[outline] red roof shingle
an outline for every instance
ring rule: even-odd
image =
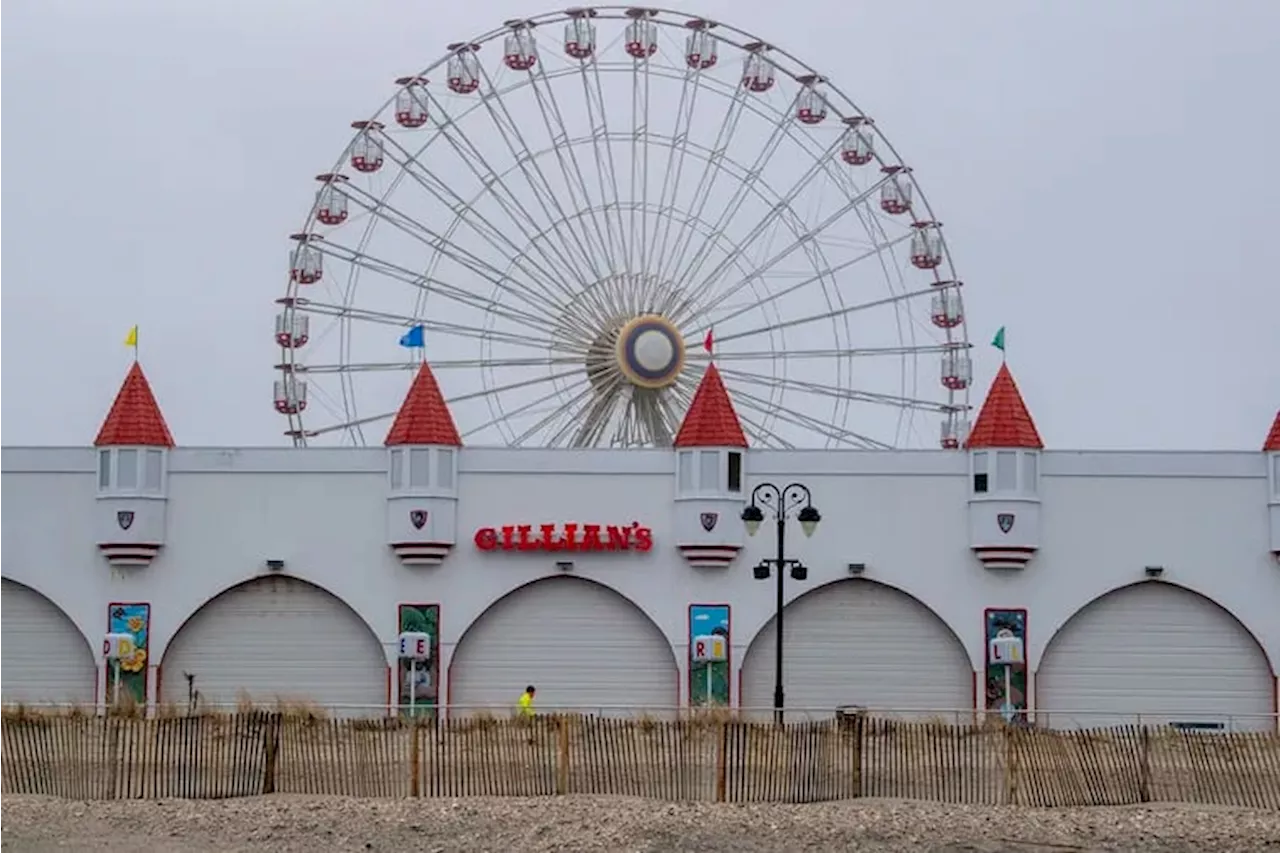
[[[142,446],[173,447],[175,443],[147,380],[139,364],[135,361],[125,378],[94,442],[94,446]]]
[[[1263,452],[1280,452],[1280,410],[1277,413],[1263,447]]]
[[[384,442],[385,446],[406,445],[442,445],[460,447],[462,442],[454,421],[433,373],[424,360],[413,382]]]
[[[991,386],[979,415],[971,430],[966,444],[966,448],[1014,448],[1043,449],[1044,445],[1015,381],[1006,364],[1002,364]]]
[[[712,363],[707,368],[674,441],[674,446],[678,448],[697,447],[747,447],[748,443],[725,386],[716,366]]]

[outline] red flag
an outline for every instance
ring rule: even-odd
[[[703,346],[705,351],[709,354],[711,354],[713,349],[713,333],[711,329],[708,329],[704,339]]]

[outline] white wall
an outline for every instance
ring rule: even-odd
[[[398,602],[440,603],[443,666],[464,631],[496,599],[531,580],[557,573],[553,554],[481,553],[471,541],[477,527],[560,522],[649,525],[656,543],[652,553],[572,554],[576,573],[608,585],[640,606],[665,634],[683,662],[689,602],[727,602],[733,606],[735,668],[773,611],[773,584],[753,581],[749,568],[774,550],[773,531],[767,524],[728,570],[693,570],[682,561],[671,535],[675,506],[670,452],[465,449],[460,457],[458,544],[442,567],[406,568],[386,547],[385,454],[381,449],[177,449],[170,455],[168,541],[158,558],[146,568],[113,569],[100,557],[94,541],[95,475],[91,449],[3,448],[3,576],[33,587],[61,607],[96,648],[112,601],[149,601],[152,606],[151,654],[155,663],[186,618],[221,590],[265,573],[264,560],[284,559],[288,573],[320,585],[351,606],[392,653]],[[882,452],[752,451],[747,460],[748,489],[760,480],[807,483],[825,519],[812,540],[790,525],[787,552],[810,566],[808,582],[788,582],[789,599],[847,575],[849,562],[867,563],[866,577],[905,590],[939,614],[963,643],[976,670],[984,665],[983,609],[991,606],[1028,609],[1029,661],[1034,671],[1052,635],[1079,609],[1112,589],[1144,580],[1144,566],[1163,565],[1164,579],[1204,594],[1231,612],[1256,636],[1274,668],[1280,661],[1280,568],[1269,552],[1266,460],[1262,453],[1044,453],[1042,459],[1042,546],[1027,570],[1015,573],[986,571],[971,554],[968,540],[966,455],[947,451]]]

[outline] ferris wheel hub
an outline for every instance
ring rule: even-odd
[[[615,347],[615,356],[619,368],[628,381],[641,388],[657,389],[672,385],[678,378],[685,364],[685,347],[683,337],[674,324],[663,316],[655,314],[645,314],[632,319],[619,330]]]

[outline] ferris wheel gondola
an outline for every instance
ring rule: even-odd
[[[714,358],[753,446],[877,448],[963,443],[972,373],[961,288],[939,223],[914,177],[876,124],[821,74],[778,47],[726,24],[665,10],[594,6],[515,20],[473,39],[450,43],[435,64],[396,80],[396,90],[373,115],[352,123],[354,134],[339,161],[323,173],[303,227],[294,235],[285,294],[278,302],[275,403],[295,444],[377,443],[422,357],[433,365],[466,443],[558,447],[668,446],[707,362]],[[424,349],[400,346],[405,330],[420,328]]]

